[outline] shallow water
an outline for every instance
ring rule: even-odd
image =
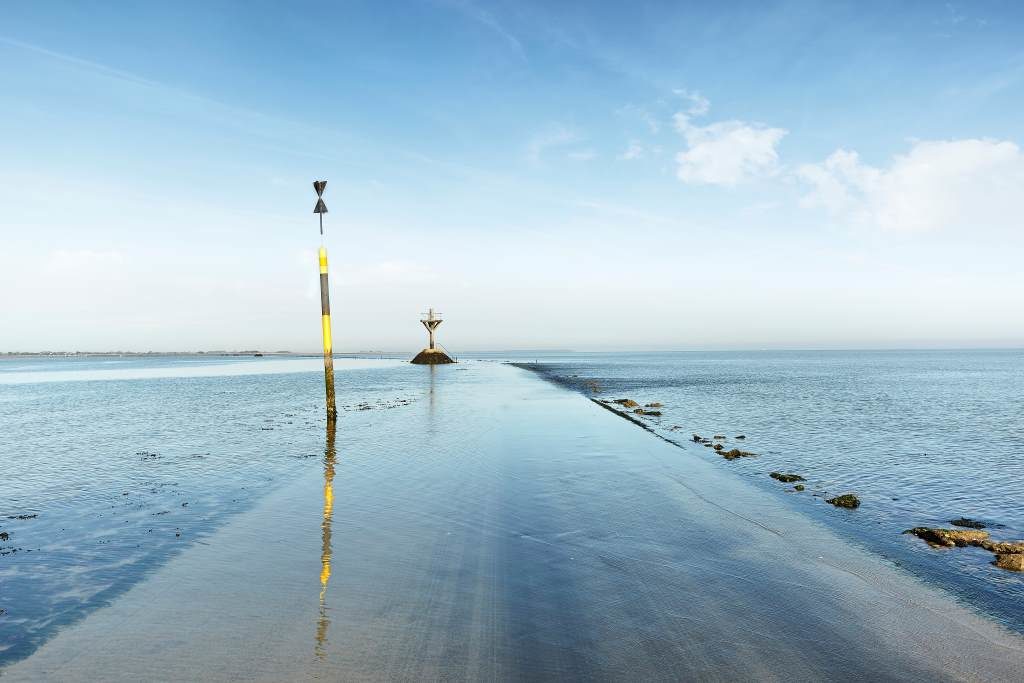
[[[741,352],[621,354],[556,354],[526,359],[531,369],[589,396],[663,403],[661,418],[642,418],[662,436],[686,443],[692,434],[728,436],[725,445],[757,453],[757,458],[726,461],[701,447],[698,454],[787,497],[799,508],[831,524],[842,533],[952,591],[1017,630],[1024,630],[1024,575],[994,568],[991,553],[978,549],[938,551],[901,532],[913,526],[949,526],[948,521],[964,516],[987,523],[994,538],[1013,540],[1024,538],[1024,350],[978,351]],[[802,495],[766,476],[772,471],[797,473],[808,479]],[[854,491],[863,503],[857,511],[835,510],[823,498]]]
[[[396,410],[349,411],[341,416],[336,432],[320,432],[319,459],[310,459],[281,486],[164,565],[103,609],[58,634],[28,659],[4,669],[4,680],[383,680],[1019,680],[1024,667],[1024,641],[951,604],[948,596],[926,587],[787,507],[783,498],[761,490],[689,447],[681,449],[652,437],[581,397],[500,363],[467,363],[435,368],[406,365],[397,376],[421,388],[423,398]]]
[[[595,672],[586,652],[598,643],[579,633],[550,631],[543,625],[565,608],[584,621],[597,618],[593,611],[627,606],[620,597],[605,606],[598,594],[643,590],[649,606],[661,602],[683,611],[676,585],[687,584],[691,601],[714,584],[726,601],[745,580],[741,563],[720,577],[707,567],[693,585],[692,543],[682,533],[676,480],[697,495],[706,485],[721,493],[734,472],[773,496],[939,585],[1016,630],[1024,631],[1024,577],[993,568],[987,551],[935,551],[900,530],[965,515],[1004,525],[993,532],[999,538],[1022,538],[1020,417],[1024,353],[985,352],[974,354],[582,354],[547,356],[539,370],[586,393],[585,379],[596,378],[604,396],[663,402],[665,415],[650,426],[684,447],[662,463],[622,449],[656,439],[609,441],[623,421],[603,411],[595,420],[525,385],[540,384],[527,372],[505,367],[500,378],[475,369],[494,365],[470,362],[434,370],[391,361],[337,360],[337,389],[342,415],[334,506],[335,581],[371,622],[384,604],[397,611],[419,604],[440,620],[448,603],[430,596],[442,580],[459,580],[459,596],[480,612],[471,618],[452,612],[449,624],[470,638],[486,610],[496,609],[516,631],[476,635],[516,640],[529,631],[535,652],[572,651],[572,672]],[[3,360],[0,364],[0,530],[11,535],[0,547],[0,665],[26,656],[59,630],[113,600],[193,544],[198,544],[272,492],[324,468],[320,359],[176,358]],[[741,447],[760,453],[756,459],[727,462],[686,440],[691,432],[748,436]],[[811,494],[855,490],[865,502],[858,511],[835,510]],[[622,636],[644,626],[648,617],[643,611],[590,625]],[[577,584],[577,549],[602,568],[595,594]],[[808,478],[808,491],[800,496],[765,476],[771,470],[797,471]],[[527,396],[545,396],[530,413],[503,397],[506,385]],[[786,598],[810,613],[829,596],[825,593]],[[496,658],[537,673],[519,650]],[[788,569],[768,569],[778,590],[785,590]],[[724,475],[716,480],[693,470],[698,459]],[[760,550],[783,567],[787,546]],[[461,552],[465,565],[427,570]],[[392,580],[403,601],[371,586]],[[557,547],[571,551],[553,559],[531,551]],[[802,639],[813,620],[786,624]],[[354,575],[349,548],[366,554]],[[302,505],[320,507],[321,490],[314,490]],[[716,508],[687,513],[696,525]],[[418,648],[441,636],[422,630]],[[719,552],[721,539],[706,539],[706,552]],[[671,568],[662,577],[648,575],[658,565]],[[373,642],[364,642],[366,661],[372,662]],[[357,619],[346,627],[352,635],[364,626]],[[520,596],[546,596],[544,606]],[[665,612],[661,625],[682,617]],[[252,553],[251,537],[238,553]],[[240,618],[228,608],[222,618]]]
[[[0,531],[9,535],[0,545],[0,663],[25,656],[59,628],[114,598],[183,547],[204,536],[265,493],[304,469],[304,461],[322,457],[322,360],[316,359],[166,357],[118,359],[6,359],[0,363]],[[409,384],[397,361],[337,359],[338,409],[358,412],[399,410],[422,397],[422,386]]]

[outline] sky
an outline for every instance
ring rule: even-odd
[[[432,306],[445,316],[437,338],[453,352],[516,349],[602,350],[1024,346],[1024,7],[1015,2],[849,2],[620,3],[438,0],[401,2],[0,3],[0,350],[318,350],[320,332],[314,179],[325,179],[335,350],[415,350],[426,344],[419,314]]]

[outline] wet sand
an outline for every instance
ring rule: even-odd
[[[345,413],[323,464],[268,496],[115,600],[57,635],[27,659],[3,671],[7,680],[418,680],[456,679],[837,680],[841,679],[1020,680],[1024,677],[1024,639],[955,603],[949,595],[924,585],[888,562],[852,546],[699,454],[661,441],[581,397],[512,367],[472,363],[448,367],[409,367],[431,392],[426,399],[395,410]]]

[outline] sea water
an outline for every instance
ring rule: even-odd
[[[323,369],[319,358],[175,356],[171,357],[91,357],[7,359],[0,361],[0,533],[0,601],[0,664],[27,655],[56,630],[113,599],[187,545],[196,542],[299,470],[316,466],[323,455]],[[398,361],[339,358],[335,363],[339,411],[390,410],[421,398],[421,388],[410,384]]]
[[[962,515],[983,521],[996,539],[1024,539],[1024,518],[1019,503],[1024,493],[1024,351],[920,352],[808,352],[624,354],[480,354],[479,360],[514,361],[590,398],[662,402],[662,417],[639,417],[656,433],[679,444],[678,475],[685,477],[692,459],[699,458],[762,487],[772,495],[1017,630],[1024,632],[1024,576],[991,566],[992,555],[980,549],[935,550],[901,531],[913,526],[943,525]],[[7,533],[0,550],[0,664],[25,656],[63,626],[110,602],[190,544],[199,543],[232,516],[298,475],[323,465],[322,369],[320,359],[194,357],[38,358],[0,360],[0,532]],[[381,419],[361,437],[367,446],[419,401],[430,401],[432,411],[458,410],[458,401],[433,403],[435,395],[420,368],[393,360],[337,359],[338,402],[344,417],[378,415]],[[727,435],[726,444],[758,455],[729,462],[689,440],[691,433]],[[863,501],[858,510],[838,510],[824,502],[827,496],[854,491]],[[768,477],[770,471],[796,472],[807,479],[803,494]],[[431,382],[450,383],[449,399],[462,387],[455,378],[473,373],[430,373]],[[608,420],[620,419],[594,406]]]
[[[1024,574],[994,568],[992,553],[979,549],[936,550],[903,531],[920,525],[952,528],[949,521],[965,517],[982,522],[997,540],[1024,540],[1024,350],[957,350],[953,351],[818,351],[544,354],[520,355],[518,362],[552,380],[599,400],[630,398],[641,404],[662,403],[660,417],[636,417],[657,433],[684,446],[694,456],[718,461],[721,467],[788,498],[794,507],[827,523],[845,535],[1020,630],[1024,627]],[[758,455],[729,461],[692,441],[692,434],[726,436],[725,449],[739,448]],[[825,502],[829,497],[854,492],[862,502],[857,510],[837,509]],[[768,477],[772,471],[798,474],[806,478],[804,493]]]

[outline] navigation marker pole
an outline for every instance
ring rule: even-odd
[[[327,184],[324,179],[313,183],[318,199],[313,212],[319,215],[321,243],[319,250],[319,261],[323,343],[327,417],[329,422],[333,422],[337,416],[335,396],[332,344],[328,278],[328,265],[327,252],[324,245],[323,216],[328,210],[322,196]]]

